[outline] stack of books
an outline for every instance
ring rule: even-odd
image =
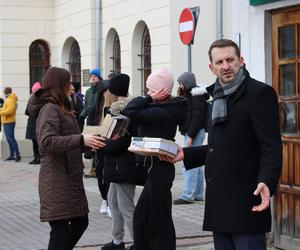
[[[131,141],[131,145],[128,149],[128,151],[136,153],[136,154],[153,156],[164,155],[174,158],[177,154],[178,146],[175,142],[161,138],[141,137],[133,137]]]
[[[128,117],[121,115],[116,116],[112,116],[108,113],[103,120],[101,125],[99,126],[94,126],[88,125],[84,126],[83,134],[91,133],[92,134],[99,135],[106,138],[110,138],[115,135],[122,136],[124,136],[127,131],[129,124],[130,120]]]

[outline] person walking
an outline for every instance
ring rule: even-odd
[[[21,159],[19,148],[17,142],[15,138],[15,132],[16,114],[18,97],[17,97],[16,93],[12,92],[12,88],[7,86],[4,90],[5,99],[2,108],[0,108],[1,123],[3,124],[5,134],[9,147],[10,154],[8,158],[4,159],[8,161],[10,160],[14,160],[18,163]]]
[[[112,136],[112,138],[103,138],[104,144],[105,146],[100,150],[104,155],[104,166],[103,177],[110,185],[108,195],[108,203],[111,210],[112,218],[112,230],[113,240],[102,247],[101,250],[121,250],[126,248],[122,238],[124,238],[124,224],[126,224],[132,240],[133,240],[133,215],[135,207],[134,200],[136,185],[144,185],[147,177],[147,173],[146,168],[137,165],[135,155],[127,150],[131,142],[131,137],[137,134],[135,123],[131,122],[128,128],[118,127]],[[114,76],[110,79],[108,89],[105,94],[105,105],[108,109],[106,116],[116,116],[121,114],[124,108],[130,99],[127,97],[130,79],[128,75],[120,73]],[[125,249],[131,250],[134,250],[134,244]],[[125,128],[126,132],[122,135]]]
[[[37,139],[40,151],[41,163],[38,186],[40,202],[40,218],[42,222],[49,222],[51,228],[48,246],[48,250],[72,250],[88,226],[88,204],[83,184],[83,170],[82,151],[88,149],[98,149],[101,143],[99,138],[101,137],[89,134],[81,135],[77,122],[76,122],[73,109],[69,99],[70,91],[70,74],[67,70],[56,67],[51,67],[46,72],[43,84],[44,89],[39,89],[30,97],[28,105],[29,116],[37,118],[36,126],[37,128]]]
[[[160,161],[158,157],[148,157],[140,156],[138,158],[139,164],[146,167],[149,171],[146,183],[137,203],[134,215],[133,224],[134,244],[135,250],[174,250],[176,247],[176,238],[174,226],[172,218],[172,200],[171,189],[175,175],[175,168],[173,164],[165,161]],[[146,97],[140,96],[135,98],[129,102],[122,113],[138,125],[138,136],[145,137],[155,137],[162,138],[174,141],[178,124],[181,125],[185,122],[186,106],[186,101],[180,97],[171,98],[171,94],[174,83],[173,76],[169,70],[165,68],[159,68],[148,76],[146,85],[149,90]]]
[[[0,96],[0,108],[2,108],[4,101]],[[2,128],[1,119],[1,115],[0,117],[0,132]]]
[[[207,88],[213,99],[208,136],[208,145],[179,149],[177,156],[171,161],[175,162],[183,159],[186,168],[197,166],[205,163],[206,197],[203,230],[212,231],[216,250],[266,250],[266,237],[265,233],[271,231],[271,220],[270,197],[275,194],[282,166],[282,145],[279,124],[279,111],[277,95],[271,86],[253,79],[245,67],[244,60],[236,43],[227,39],[221,39],[212,43],[209,49],[210,69],[217,77],[216,82]],[[160,159],[167,160],[167,156]]]
[[[27,106],[25,110],[25,115],[29,116],[28,117],[27,123],[26,132],[25,138],[28,139],[32,140],[33,150],[34,155],[34,159],[28,163],[31,164],[40,164],[40,157],[38,144],[36,138],[36,118],[29,115],[28,110],[28,103]],[[40,82],[35,82],[32,87],[31,89],[32,93],[33,93],[42,87]]]
[[[205,127],[207,107],[206,102],[208,100],[209,96],[205,88],[196,85],[196,80],[195,75],[191,72],[185,72],[179,76],[177,80],[179,85],[178,91],[178,95],[183,97],[187,99],[188,106],[187,119],[186,123],[182,126],[179,127],[179,131],[184,137],[184,146],[189,147],[202,145],[205,137]],[[194,201],[204,201],[204,167],[202,166],[188,170],[187,171],[183,165],[182,167],[182,171],[184,179],[183,189],[182,193],[178,199],[174,200],[174,205],[186,204],[190,204]]]

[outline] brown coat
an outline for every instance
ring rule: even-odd
[[[39,177],[40,214],[41,221],[50,221],[85,216],[88,212],[88,205],[82,179],[83,175],[82,146],[80,142],[81,135],[77,124],[75,118],[70,115],[63,114],[60,110],[58,106],[52,103],[47,103],[40,110],[37,120],[37,136],[41,157],[41,165]]]

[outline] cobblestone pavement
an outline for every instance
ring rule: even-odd
[[[39,220],[39,201],[37,189],[38,179],[39,165],[29,165],[28,163],[31,159],[23,159],[20,163],[0,161],[0,249],[7,250],[23,250],[46,249],[49,236],[49,227],[47,223],[41,223]],[[211,236],[209,232],[205,232],[201,231],[203,218],[204,202],[195,202],[194,204],[173,206],[173,216],[176,232],[178,249],[213,249],[211,244],[203,245],[211,242]],[[81,239],[77,244],[78,248],[87,249],[100,249],[100,246],[112,240],[111,231],[111,219],[104,215],[100,215],[99,210],[101,200],[97,185],[95,178],[84,178],[84,182],[89,203],[89,207],[90,211],[89,216],[90,223],[88,228]],[[183,180],[182,176],[179,172],[176,176],[172,190],[173,195],[173,199],[177,198],[181,192]],[[125,228],[125,241],[129,243],[131,241]],[[141,192],[141,187],[137,187],[136,200]],[[85,172],[89,171],[87,166]]]

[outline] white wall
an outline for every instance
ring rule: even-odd
[[[38,39],[42,39],[48,43],[51,55],[50,60],[51,66],[66,67],[68,66],[62,62],[63,47],[68,38],[73,37],[78,41],[81,52],[81,61],[82,69],[94,67],[95,55],[95,0],[84,1],[76,0],[28,0],[24,1],[18,0],[1,0],[0,5],[0,63],[0,89],[1,95],[5,86],[11,86],[19,97],[17,115],[17,119],[15,132],[19,145],[22,156],[32,155],[31,142],[25,139],[25,133],[27,122],[27,118],[24,114],[25,109],[29,96],[29,48],[31,43]],[[7,153],[7,144],[2,133],[0,133],[0,137],[2,146],[0,152],[5,156]]]
[[[110,0],[102,0],[102,22],[101,26],[102,30],[102,65],[105,66],[103,62],[109,53],[106,53],[104,49],[105,47],[106,37],[110,29],[114,28],[119,35],[121,50],[121,71],[131,76],[131,80],[130,93],[135,92],[134,89],[140,88],[141,82],[136,65],[133,65],[133,56],[137,56],[132,54],[133,47],[133,36],[136,26],[140,21],[144,21],[149,30],[151,39],[151,52],[152,70],[162,66],[170,67],[171,56],[170,53],[170,21],[169,0],[152,1],[144,0],[130,0],[126,1]],[[104,76],[106,77],[109,73],[109,69],[104,68]]]
[[[47,41],[51,40],[51,33],[53,33],[53,1],[49,0],[40,1],[36,0],[21,1],[19,0],[1,0],[0,9],[0,24],[1,28],[0,33],[1,40],[0,49],[1,53],[0,78],[0,87],[1,95],[3,92],[3,88],[7,86],[12,87],[14,92],[18,95],[19,99],[18,103],[17,118],[15,133],[18,141],[24,141],[27,119],[24,114],[25,109],[29,94],[29,48],[31,43],[37,39],[43,39]],[[6,142],[2,140],[2,146],[2,150],[7,150],[7,146],[3,146]],[[22,153],[22,146],[20,146]]]

